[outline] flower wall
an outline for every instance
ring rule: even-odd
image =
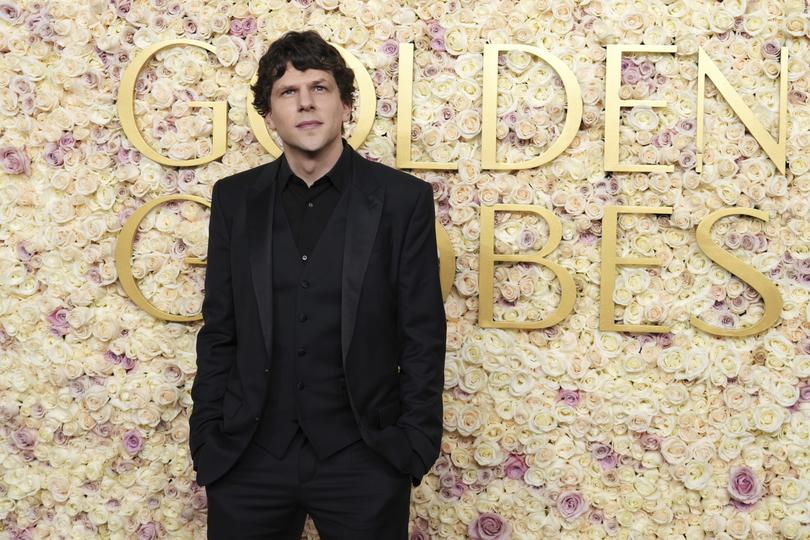
[[[457,171],[412,171],[433,185],[438,219],[449,235],[457,258],[454,285],[446,302],[448,325],[442,454],[430,472],[412,492],[411,537],[487,540],[553,538],[810,538],[810,108],[810,24],[805,2],[596,1],[410,2],[305,1],[0,1],[0,528],[15,537],[205,538],[206,492],[194,483],[188,446],[189,393],[195,370],[195,336],[201,322],[177,323],[153,318],[132,302],[119,283],[113,252],[118,233],[134,210],[160,195],[185,194],[208,198],[217,179],[271,160],[247,125],[248,82],[269,42],[287,30],[313,28],[357,57],[371,75],[377,95],[376,120],[360,151],[370,158],[394,165],[399,43],[415,43],[412,127],[413,160],[460,163]],[[582,90],[583,116],[578,134],[564,152],[549,164],[530,170],[493,171],[480,168],[483,46],[491,42],[542,46],[572,69]],[[560,302],[560,285],[548,268],[528,263],[498,263],[493,298],[478,298],[479,207],[499,203],[533,204],[552,210],[564,225],[562,243],[549,257],[569,271],[578,287],[574,311],[557,326],[530,331],[479,327],[478,303],[493,301],[496,321],[540,320]],[[187,264],[186,258],[206,256],[208,209],[193,201],[174,201],[157,207],[140,223],[131,268],[142,292],[159,310],[191,316],[200,310],[205,267]],[[540,154],[558,137],[567,110],[562,84],[548,63],[511,51],[499,58],[498,160],[521,161]],[[163,50],[142,69],[135,91],[136,121],[146,140],[164,156],[187,160],[211,152],[211,111],[188,106],[190,100],[228,101],[227,152],[221,159],[198,167],[165,167],[141,156],[122,132],[115,104],[122,72],[143,48],[175,38],[199,40],[216,46],[216,54],[190,46]],[[697,48],[703,47],[774,139],[778,130],[780,47],[789,51],[787,169],[782,175],[711,83],[707,83],[703,172],[696,173]],[[756,289],[710,261],[697,246],[694,229],[707,214],[725,207],[757,208],[768,213],[768,222],[740,216],[722,219],[712,230],[712,240],[775,283],[784,302],[779,323],[753,338],[714,337],[691,326],[690,314],[718,328],[750,326],[762,317],[764,305]],[[612,300],[617,323],[670,325],[671,333],[646,334],[599,331],[600,236],[605,205],[671,206],[672,215],[622,215],[619,220],[619,256],[661,257],[660,267],[620,267]],[[603,169],[606,45],[614,43],[677,45],[677,54],[626,54],[621,64],[621,99],[666,99],[666,108],[632,107],[621,110],[620,162],[674,165],[673,173],[609,173]],[[535,214],[498,212],[494,230],[496,253],[538,250],[548,241],[548,225]],[[310,521],[304,536],[318,537]]]

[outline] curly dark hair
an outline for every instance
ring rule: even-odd
[[[251,88],[254,96],[253,106],[261,116],[265,116],[271,109],[271,92],[274,82],[283,76],[289,62],[298,70],[317,69],[331,72],[337,84],[342,102],[352,107],[354,95],[354,74],[338,51],[313,30],[307,30],[302,32],[289,31],[272,43],[259,61],[257,81]]]

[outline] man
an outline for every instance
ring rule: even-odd
[[[197,372],[191,392],[190,446],[198,483],[207,488],[209,538],[300,539],[306,515],[311,515],[322,539],[406,539],[410,493],[438,457],[442,430],[442,399],[446,323],[439,279],[431,185],[410,175],[362,158],[342,138],[343,122],[350,120],[354,76],[337,51],[314,32],[289,32],[272,44],[260,62],[253,105],[283,142],[284,154],[273,162],[222,179],[213,186],[202,328],[197,336]]]

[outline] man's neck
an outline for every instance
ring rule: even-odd
[[[309,186],[324,175],[331,170],[338,160],[343,150],[342,139],[337,139],[336,143],[330,145],[315,153],[308,152],[303,150],[291,147],[285,149],[285,156],[288,164],[293,173],[302,180]]]

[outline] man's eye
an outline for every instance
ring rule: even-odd
[[[293,90],[289,89],[282,91],[282,95],[287,95],[293,92]]]
[[[315,87],[316,89],[321,90],[325,90],[326,88],[326,87],[319,85]]]

